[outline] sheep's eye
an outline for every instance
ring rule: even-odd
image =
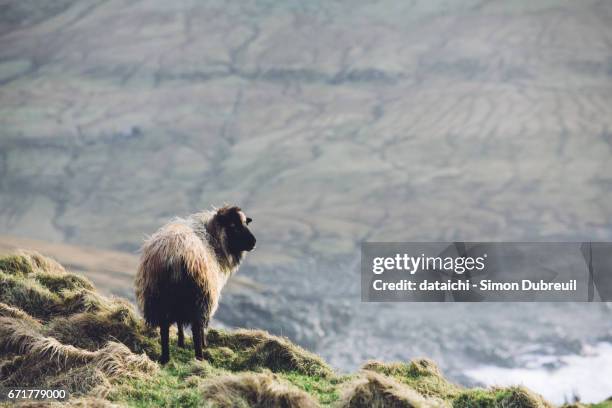
[[[231,223],[230,226],[230,228],[235,228],[236,226],[236,224],[235,223]]]

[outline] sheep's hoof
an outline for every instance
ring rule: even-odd
[[[159,359],[159,363],[163,365],[167,364],[169,361],[169,356],[161,356]]]
[[[201,356],[195,356],[196,359],[200,361],[201,361],[205,360],[204,356],[200,355]]]
[[[178,342],[178,347],[185,349],[186,347],[185,343],[183,342]]]

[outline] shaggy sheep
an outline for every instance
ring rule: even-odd
[[[169,361],[169,327],[176,322],[178,327],[178,345],[184,347],[183,325],[191,324],[196,359],[202,359],[202,347],[207,345],[205,333],[211,318],[217,309],[221,291],[228,279],[237,269],[246,252],[255,248],[256,239],[247,226],[252,220],[246,217],[240,208],[226,206],[215,211],[207,211],[194,214],[185,219],[176,218],[161,228],[144,243],[139,267],[136,279],[136,294],[139,307],[149,325],[160,328],[162,351],[160,362],[165,363]]]

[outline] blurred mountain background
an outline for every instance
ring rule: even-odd
[[[0,0],[0,231],[5,249],[25,244],[64,254],[63,264],[78,265],[107,291],[132,298],[131,279],[140,242],[169,218],[227,202],[240,204],[252,218],[259,245],[241,270],[242,283],[225,295],[216,324],[266,328],[316,350],[340,369],[351,369],[364,358],[403,359],[423,355],[436,359],[451,378],[466,384],[481,381],[472,371],[485,366],[538,370],[543,375],[557,375],[569,357],[592,356],[600,343],[612,342],[612,313],[606,304],[359,304],[359,243],[363,241],[478,240],[612,240],[612,2],[607,0],[457,1],[186,1]],[[586,374],[583,384],[560,385],[549,398],[558,401],[571,392],[599,400],[612,393]]]

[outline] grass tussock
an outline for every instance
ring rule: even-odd
[[[77,396],[95,392],[101,396],[116,378],[155,374],[159,367],[145,353],[156,355],[157,344],[150,329],[145,326],[132,307],[123,300],[105,298],[97,293],[91,283],[82,277],[68,273],[56,262],[33,252],[25,252],[0,259],[0,386],[62,386]]]
[[[369,361],[361,368],[367,371],[371,371],[389,376],[409,386],[425,396],[441,398],[446,400],[451,399],[459,395],[461,388],[450,382],[444,377],[435,363],[428,359],[421,358],[405,363],[401,362],[391,363],[385,363],[377,361]]]
[[[227,375],[216,378],[204,384],[201,388],[202,395],[210,406],[220,408],[243,407],[284,407],[288,408],[311,407],[319,407],[318,403],[313,397],[272,373],[241,373]]]
[[[28,406],[111,407],[117,406],[220,407],[407,407],[420,408],[441,407],[464,408],[547,408],[552,406],[538,395],[522,387],[482,389],[465,389],[449,382],[432,361],[425,359],[397,363],[367,362],[358,374],[338,376],[321,358],[286,339],[257,330],[209,330],[204,361],[194,360],[189,337],[186,349],[177,347],[174,335],[171,345],[172,362],[162,367],[153,361],[159,356],[158,336],[138,315],[131,304],[124,300],[101,296],[87,279],[67,272],[57,262],[32,252],[21,253],[0,258],[0,386],[66,388],[71,394],[70,401],[52,404],[31,402]],[[590,407],[612,408],[607,402]]]
[[[380,408],[384,407],[403,408],[432,408],[451,407],[448,403],[440,399],[432,398],[427,398],[411,387],[391,377],[372,371],[365,370],[363,374],[353,381],[346,385],[339,404],[340,407],[350,408],[367,407]]]
[[[33,318],[21,309],[8,305],[4,303],[0,302],[0,317],[7,317],[16,318],[22,320],[26,320],[30,325],[38,327],[41,324],[39,320]]]
[[[209,347],[207,351],[207,359],[234,371],[247,371],[260,370],[266,368],[274,372],[296,372],[302,374],[315,376],[328,377],[332,375],[332,369],[318,356],[301,348],[285,338],[274,336],[260,330],[246,330],[242,329],[231,332],[211,329],[207,336]]]
[[[61,343],[55,338],[46,336],[23,320],[13,318],[1,317],[0,322],[0,347],[3,357],[0,366],[0,377],[4,386],[51,386],[60,384],[73,393],[83,394],[101,385],[110,385],[110,380],[122,376],[131,376],[155,372],[159,367],[144,354],[134,354],[125,344],[114,342],[107,342],[105,346],[97,350],[92,351]],[[80,377],[85,373],[88,377]]]
[[[407,385],[416,391],[422,396],[444,401],[454,408],[485,408],[508,407],[535,408],[548,408],[553,406],[540,396],[523,387],[496,387],[489,389],[465,389],[447,381],[435,363],[427,359],[416,359],[407,363],[384,363],[376,361],[371,361],[362,366],[363,370],[378,373],[390,377],[403,384]]]
[[[114,340],[125,344],[136,353],[146,352],[154,356],[158,350],[157,342],[153,339],[155,332],[146,326],[138,316],[132,305],[123,299],[107,298],[98,294],[92,284],[84,278],[67,272],[56,262],[33,252],[24,252],[0,259],[0,316],[6,316],[33,319],[44,323],[44,333],[58,339],[59,341],[79,347],[94,350],[103,346],[107,341]]]
[[[477,408],[500,407],[548,408],[554,407],[539,395],[521,386],[516,387],[498,388],[494,388],[490,390],[479,389],[465,390],[453,401],[453,408]]]

